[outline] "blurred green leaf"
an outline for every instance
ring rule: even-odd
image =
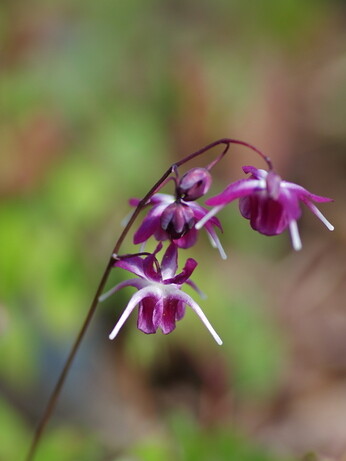
[[[20,459],[24,459],[24,454],[29,442],[28,431],[23,421],[18,413],[2,398],[0,398],[0,459],[5,461],[16,461]]]
[[[168,446],[167,441],[164,437],[159,436],[154,438],[151,440],[149,439],[137,444],[137,445],[130,453],[134,455],[136,460],[141,461],[163,461],[161,460],[170,461],[176,458],[172,457],[172,453]]]
[[[37,452],[37,461],[62,461],[104,461],[106,454],[106,450],[100,445],[95,436],[87,432],[79,431],[72,427],[66,426],[56,429],[46,434]]]
[[[166,440],[165,445],[161,445],[165,439],[150,443],[146,442],[138,443],[136,447],[131,452],[138,456],[138,461],[154,461],[157,459],[165,459],[169,460],[174,459],[178,461],[227,461],[231,460],[252,461],[290,461],[285,457],[278,457],[266,453],[264,449],[254,444],[235,433],[230,429],[225,428],[221,429],[201,429],[198,424],[185,414],[180,414],[176,413],[171,420],[171,435],[170,440]]]

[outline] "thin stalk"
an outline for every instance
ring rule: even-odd
[[[34,434],[28,453],[25,459],[27,461],[32,461],[36,453],[38,445],[42,437],[45,428],[54,410],[61,392],[68,373],[78,350],[93,317],[99,302],[99,298],[104,288],[107,281],[114,262],[114,256],[117,255],[125,238],[141,210],[153,194],[157,191],[174,169],[174,166],[171,166],[150,190],[137,206],[129,221],[122,232],[115,245],[108,263],[103,274],[91,304],[81,328],[71,349],[54,388],[50,396]]]
[[[55,407],[68,373],[71,367],[72,363],[87,330],[90,324],[98,304],[98,299],[104,288],[114,261],[111,258],[107,265],[100,282],[91,305],[81,328],[68,356],[60,375],[52,392],[37,427],[28,453],[25,461],[29,461],[33,460],[44,430],[50,418]]]
[[[212,162],[207,166],[208,171],[213,167],[224,157],[227,152],[229,148],[230,144],[236,144],[241,145],[250,149],[257,153],[267,164],[270,171],[273,169],[272,163],[270,158],[264,154],[257,148],[251,144],[240,140],[229,138],[223,138],[218,140],[187,156],[180,161],[170,167],[175,169],[184,164],[199,156],[209,150],[221,144],[225,144],[225,148],[223,152]]]
[[[37,426],[28,452],[25,461],[33,461],[45,429],[50,419],[55,408],[68,374],[81,343],[92,320],[99,302],[99,298],[105,286],[114,263],[124,240],[140,212],[146,205],[151,196],[155,193],[169,181],[169,177],[171,173],[175,173],[178,167],[203,154],[209,150],[221,144],[225,144],[225,150],[209,165],[209,169],[221,160],[228,150],[230,144],[240,144],[253,150],[259,154],[267,163],[271,170],[272,166],[270,159],[263,154],[255,147],[245,142],[227,138],[223,138],[208,145],[184,158],[178,162],[170,166],[139,203],[115,244],[113,251],[99,283],[98,287],[80,330],[70,351],[61,372],[45,407]]]
[[[39,443],[42,437],[45,428],[54,410],[70,368],[86,332],[91,322],[99,302],[99,298],[104,288],[109,276],[112,267],[114,263],[114,256],[117,255],[124,240],[139,213],[146,203],[171,173],[173,167],[170,167],[159,180],[150,190],[137,206],[129,221],[122,232],[115,245],[108,263],[102,276],[90,307],[81,328],[71,349],[61,372],[54,388],[50,396],[40,420],[35,431],[29,451],[25,461],[33,461]]]

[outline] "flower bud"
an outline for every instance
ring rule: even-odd
[[[212,180],[211,175],[207,169],[203,168],[193,168],[183,175],[181,179],[178,186],[178,192],[183,200],[188,201],[192,201],[197,199],[207,193],[210,187]]]
[[[177,202],[175,202],[168,206],[163,212],[161,216],[161,225],[162,229],[166,231],[172,239],[178,239],[184,236],[194,225],[196,221],[194,215],[193,210],[187,205]]]

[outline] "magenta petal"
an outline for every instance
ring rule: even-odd
[[[157,303],[157,299],[154,297],[149,297],[142,300],[139,307],[138,313],[137,328],[147,334],[151,334],[156,333],[157,329],[153,322],[154,313],[154,309]]]
[[[161,271],[156,258],[153,254],[151,254],[145,258],[143,262],[143,266],[145,275],[145,278],[152,281],[159,282],[161,279]]]
[[[178,304],[178,301],[173,298],[167,298],[164,300],[163,307],[163,312],[160,325],[161,329],[164,334],[168,334],[170,333],[175,329],[176,325],[176,316]]]
[[[169,239],[167,232],[162,229],[161,226],[157,228],[154,234],[154,236],[157,241],[165,241]]]
[[[174,240],[175,245],[180,248],[186,249],[191,247],[196,243],[198,234],[197,230],[194,228],[192,228],[182,237],[178,239]]]
[[[179,301],[177,302],[176,315],[175,314],[176,321],[182,320],[181,319],[184,317],[185,313],[185,304]]]
[[[177,248],[175,244],[171,243],[168,247],[163,257],[161,266],[162,278],[165,279],[172,278],[176,272],[177,271],[178,263],[178,255]]]
[[[240,198],[239,203],[239,208],[241,215],[247,219],[250,219],[251,217],[252,211],[254,207],[255,209],[255,204],[254,204],[251,196],[246,196],[248,197],[244,197]]]
[[[257,217],[255,213],[251,216],[250,222],[252,227],[256,230],[263,234],[268,236],[280,234],[287,226],[288,224],[284,210],[281,203],[271,198],[266,198],[268,199],[260,200],[261,205],[258,208]]]
[[[259,179],[266,179],[268,173],[267,171],[262,169],[258,169],[252,166],[243,166],[242,168],[245,173],[247,174],[251,174],[254,178]]]
[[[181,285],[187,281],[190,277],[194,270],[198,264],[193,258],[189,258],[186,262],[184,267],[181,273],[170,279],[164,280],[164,283],[169,284],[173,283],[174,284]]]
[[[260,197],[256,195],[251,195],[251,196],[240,199],[239,206],[241,213],[245,218],[250,219],[250,223],[252,228],[265,235],[276,235],[282,232],[286,228],[288,224],[283,206],[279,201],[266,197]]]
[[[145,217],[142,223],[136,232],[135,232],[133,240],[134,244],[137,244],[142,243],[148,240],[154,233],[156,229],[160,224],[160,220],[159,217],[155,216],[149,216]]]
[[[298,198],[298,196],[290,191],[285,189],[282,189],[279,196],[278,200],[282,205],[285,210],[285,214],[287,215],[287,220],[289,221],[294,220],[298,220],[301,215],[301,210]]]
[[[133,273],[142,278],[145,278],[144,270],[143,261],[140,256],[135,256],[127,258],[121,260],[117,260],[114,264],[114,267],[118,267],[126,270]]]
[[[155,207],[151,210],[149,212],[136,232],[133,239],[134,244],[142,243],[149,239],[155,232],[160,226],[160,220],[161,214],[167,205],[160,205]]]
[[[160,252],[163,246],[162,242],[159,242],[156,247],[154,251],[152,253],[153,256],[157,256],[155,255]]]
[[[159,193],[155,193],[146,203],[146,205],[169,205],[169,204],[174,202],[175,199],[173,195]],[[141,200],[136,198],[131,198],[129,201],[130,205],[134,207],[138,206]]]
[[[334,200],[332,199],[327,197],[316,195],[311,193],[303,187],[293,183],[285,181],[282,181],[283,185],[283,189],[291,192],[295,194],[299,199],[303,200],[304,198],[313,201],[321,203],[324,202],[330,202]]]
[[[164,304],[165,300],[163,296],[162,296],[158,298],[154,308],[153,315],[153,324],[156,330],[157,330],[158,327],[161,327],[162,318],[164,310]]]
[[[261,189],[260,185],[260,181],[255,179],[242,179],[230,184],[223,192],[207,200],[206,204],[211,206],[224,205],[234,200],[251,194],[255,191]]]
[[[161,193],[155,193],[151,198],[149,202],[150,204],[159,205],[166,205],[166,206],[174,202],[175,201],[175,197],[173,195]]]
[[[137,207],[139,205],[140,201],[141,200],[136,198],[132,198],[130,199],[129,200],[129,204],[133,207]]]

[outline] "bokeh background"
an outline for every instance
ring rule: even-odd
[[[225,343],[219,348],[191,311],[171,335],[144,335],[136,330],[134,314],[113,343],[107,337],[132,292],[126,289],[100,306],[75,362],[37,456],[37,461],[95,461],[218,460],[265,461],[346,459],[346,344],[345,279],[346,69],[346,7],[343,1],[323,0],[125,0],[30,0],[1,0],[0,5],[0,379],[0,460],[22,460],[37,422],[93,296],[125,216],[129,213],[128,197],[142,197],[171,163],[219,138],[232,137],[253,143],[271,157],[278,173],[318,194],[334,197],[336,202],[320,207],[337,228],[332,234],[305,208],[300,224],[304,249],[294,254],[287,234],[269,239],[252,231],[233,204],[220,214],[225,229],[221,239],[229,257],[223,262],[202,234],[196,247],[184,253],[200,261],[193,278],[209,297],[200,303]],[[254,154],[236,146],[215,170],[213,194],[242,175],[241,165],[264,166]],[[109,286],[126,276],[114,271]],[[129,237],[122,250],[129,253],[133,248]],[[214,150],[202,162],[203,166],[220,151]]]

